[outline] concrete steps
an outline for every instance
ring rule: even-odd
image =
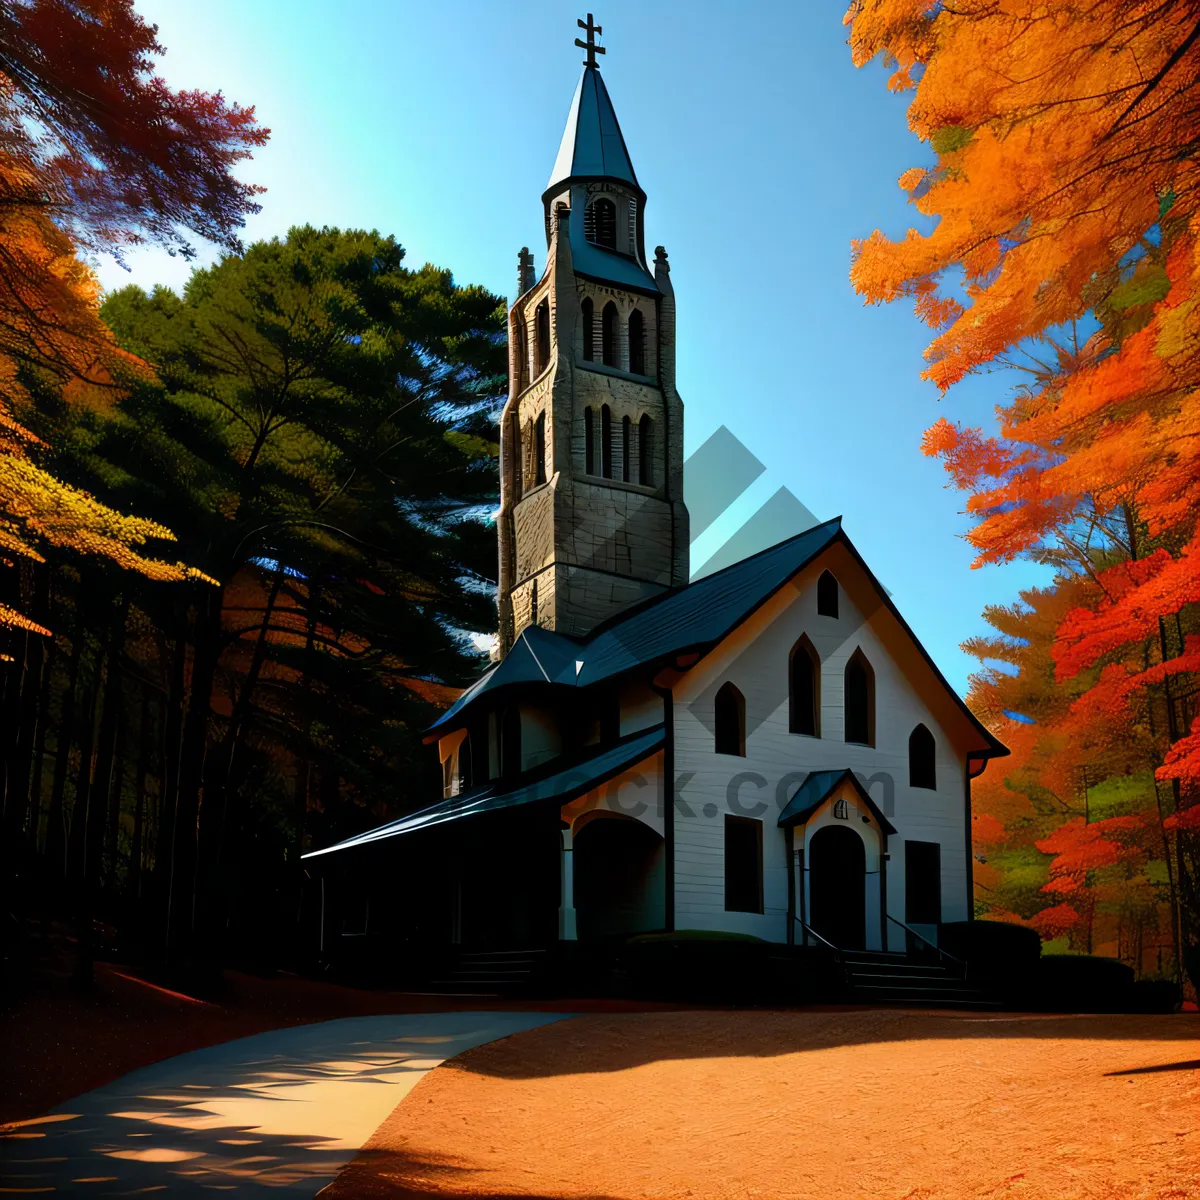
[[[430,985],[436,989],[456,994],[500,994],[527,989],[545,976],[550,965],[550,953],[545,949],[494,950],[462,951],[444,973],[444,977],[432,980]]]
[[[985,990],[968,984],[956,968],[942,961],[909,959],[905,955],[864,952],[843,952],[841,956],[850,997],[856,1002],[889,1005],[997,1010],[1003,1007],[999,1001]]]

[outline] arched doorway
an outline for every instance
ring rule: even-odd
[[[838,824],[820,828],[809,841],[808,855],[809,871],[809,922],[814,929],[840,949],[862,949],[865,945],[865,849],[863,841],[852,829]]]
[[[629,817],[595,816],[574,833],[574,894],[579,940],[629,934],[662,928],[664,920],[664,860],[662,836],[646,825]]]

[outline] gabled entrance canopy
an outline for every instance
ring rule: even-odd
[[[778,827],[785,828],[805,823],[844,783],[850,783],[861,801],[878,823],[881,830],[888,835],[895,834],[896,830],[875,803],[852,770],[848,769],[810,772],[778,818]]]

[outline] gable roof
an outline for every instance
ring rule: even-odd
[[[505,658],[469,689],[430,728],[430,732],[448,727],[471,702],[506,685],[540,681],[570,687],[587,687],[634,669],[691,650],[706,650],[717,643],[840,534],[840,518],[836,518],[680,589],[667,591],[599,626],[587,639],[573,639],[532,625],[524,629]]]
[[[510,684],[543,682],[547,684],[584,688],[621,676],[640,667],[662,664],[689,652],[708,653],[810,562],[836,542],[847,549],[900,627],[920,653],[936,679],[985,742],[987,750],[971,752],[974,758],[1003,757],[1010,752],[976,717],[940,671],[842,529],[838,516],[688,585],[659,594],[601,624],[587,638],[575,639],[534,626],[525,628],[506,657],[468,690],[429,729],[429,734],[448,729],[471,703]]]
[[[571,178],[610,178],[640,189],[611,100],[599,71],[596,67],[585,67],[573,97],[564,133],[547,188],[553,188]]]
[[[564,804],[590,791],[648,758],[662,748],[665,740],[664,727],[659,725],[603,748],[584,759],[565,762],[560,758],[547,770],[528,778],[516,788],[493,781],[382,826],[302,856],[307,859],[366,845],[416,831],[498,810],[523,806],[543,801]]]
[[[777,823],[780,828],[806,822],[844,782],[849,782],[886,834],[894,834],[896,830],[875,803],[852,770],[848,768],[840,770],[816,771],[809,774],[781,813]]]

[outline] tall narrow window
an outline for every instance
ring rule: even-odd
[[[622,479],[625,483],[630,481],[631,455],[632,451],[631,442],[631,418],[627,415],[622,418]]]
[[[643,375],[646,373],[645,365],[645,330],[644,317],[639,309],[634,309],[629,318],[628,325],[629,349],[629,369],[631,373]]]
[[[612,249],[616,249],[616,209],[612,200],[602,197],[591,203],[585,213],[585,236],[595,244]]]
[[[531,587],[530,612],[530,625],[535,627],[538,623],[538,585],[537,580],[534,580]]]
[[[714,703],[715,753],[745,757],[745,708],[744,699],[738,688],[728,681],[717,692]]]
[[[592,361],[594,357],[594,306],[591,298],[585,297],[581,303],[582,313],[583,359],[587,361]]]
[[[938,924],[942,918],[941,909],[940,844],[906,840],[904,864],[905,870],[905,921],[910,924]]]
[[[513,704],[507,708],[502,715],[500,733],[500,765],[502,778],[509,781],[521,773],[521,726],[519,709]]]
[[[534,376],[540,375],[548,366],[550,357],[550,317],[548,300],[543,300],[537,307],[535,311],[535,353]]]
[[[511,467],[514,489],[517,497],[521,496],[525,483],[525,471],[523,438],[518,414],[514,413],[511,419],[512,443],[512,454]]]
[[[910,734],[909,743],[909,766],[910,786],[915,788],[936,789],[936,747],[933,735],[924,724],[918,724]]]
[[[790,732],[819,737],[820,691],[820,662],[815,650],[807,636],[802,636],[792,649],[790,659]]]
[[[610,301],[605,306],[602,312],[601,323],[602,360],[606,366],[617,367],[618,339],[617,335],[618,313],[615,304]]]
[[[589,475],[596,475],[595,464],[595,453],[594,410],[590,407],[586,407],[584,411],[585,437],[585,472]]]
[[[613,478],[612,457],[612,425],[611,410],[608,405],[603,405],[601,409],[601,475],[605,478]]]
[[[856,649],[846,665],[844,677],[844,697],[845,741],[873,746],[875,742],[875,690],[873,670],[860,649]]]
[[[654,423],[647,412],[637,424],[637,481],[649,487],[654,486]]]
[[[535,485],[535,428],[532,419],[526,423],[523,439],[523,447],[524,455],[522,466],[523,489],[527,489]]]
[[[817,610],[819,615],[837,618],[839,614],[839,606],[838,585],[834,576],[828,571],[824,571],[817,581]]]
[[[763,821],[752,818],[725,815],[725,911],[759,913],[763,912],[763,864],[762,843]]]
[[[546,449],[545,426],[545,410],[538,414],[534,426],[534,485],[544,484],[546,480]]]

